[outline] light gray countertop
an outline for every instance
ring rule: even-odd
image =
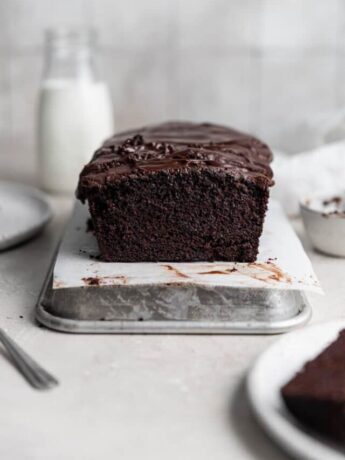
[[[275,336],[193,336],[69,335],[38,327],[34,319],[34,306],[51,258],[71,208],[71,202],[54,199],[55,219],[39,237],[24,245],[0,254],[0,306],[1,324],[15,340],[61,380],[61,386],[47,392],[38,392],[29,387],[0,350],[1,381],[0,386],[0,458],[14,460],[97,459],[120,459],[208,460],[249,459],[278,460],[287,458],[266,436],[253,419],[246,399],[243,382],[246,373],[257,356],[279,337]],[[301,223],[297,220],[294,225],[309,253],[326,295],[308,295],[314,311],[312,322],[316,322],[345,317],[345,259],[330,258],[313,252],[304,240]]]

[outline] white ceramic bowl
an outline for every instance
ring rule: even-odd
[[[332,213],[332,204],[325,206],[323,202],[331,200],[332,197],[326,196],[318,196],[314,197],[308,197],[300,202],[300,208],[302,217],[306,231],[314,247],[323,252],[332,256],[345,257],[345,213]]]

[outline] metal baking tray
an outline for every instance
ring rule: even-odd
[[[260,289],[235,288],[220,286],[177,285],[105,286],[89,286],[52,289],[52,268],[43,287],[37,304],[36,315],[38,321],[49,328],[64,332],[81,333],[192,334],[272,334],[285,332],[307,323],[311,316],[311,308],[303,292],[295,290]]]

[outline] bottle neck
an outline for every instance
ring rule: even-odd
[[[94,62],[95,46],[92,33],[88,32],[74,32],[52,31],[47,33],[46,43],[44,79],[72,79],[95,80],[97,76]]]

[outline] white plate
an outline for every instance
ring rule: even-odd
[[[4,181],[0,181],[0,250],[6,249],[32,237],[40,231],[50,219],[52,215],[52,211],[43,194],[34,188],[11,182]]]
[[[259,357],[248,377],[247,386],[250,401],[255,414],[259,422],[272,438],[276,440],[285,450],[298,459],[319,460],[344,460],[345,450],[320,436],[316,435],[298,423],[286,408],[280,394],[281,387],[309,360],[314,358],[328,345],[335,340],[340,330],[345,328],[345,320],[330,322],[312,326],[290,333],[278,341]]]

